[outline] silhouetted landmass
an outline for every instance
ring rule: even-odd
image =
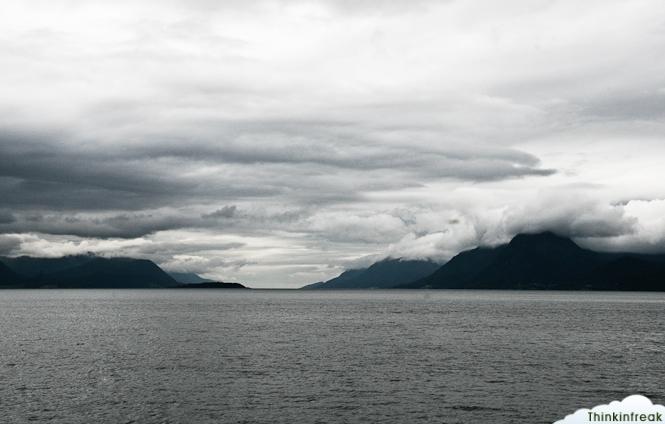
[[[356,280],[360,276],[368,269],[366,267],[361,269],[357,269],[347,270],[340,274],[339,276],[327,281],[310,284],[301,288],[305,289],[326,289],[349,288],[354,288],[353,285]]]
[[[665,291],[665,255],[653,255],[629,253],[603,253],[582,248],[569,239],[548,232],[539,234],[524,234],[515,236],[508,244],[492,248],[481,247],[460,253],[441,267],[434,262],[388,259],[378,262],[367,268],[346,271],[334,279],[309,285],[305,289],[427,288],[440,289],[512,289]],[[0,288],[164,288],[171,287],[194,288],[245,288],[241,284],[205,281],[192,284],[181,284],[149,260],[126,258],[107,258],[90,255],[78,255],[59,258],[37,258],[24,256],[15,258],[0,258]]]
[[[20,285],[23,279],[16,273],[6,265],[0,261],[0,286],[10,287],[13,286]]]
[[[246,289],[248,288],[239,283],[214,282],[202,282],[204,283],[183,284],[176,287],[176,288],[189,289]]]
[[[639,256],[635,255],[616,258],[593,272],[592,288],[606,290],[634,290],[665,291],[665,258],[658,256]]]
[[[15,272],[20,275],[27,278],[34,278],[73,268],[84,264],[98,257],[89,253],[88,255],[71,255],[53,258],[47,257],[32,257],[28,256],[12,257],[1,257],[0,261],[4,263],[8,266]]]
[[[200,283],[215,282],[212,280],[203,278],[198,275],[194,273],[180,272],[168,272],[169,275],[179,283],[184,284],[196,284]]]
[[[325,282],[316,283],[303,287],[303,289],[357,289],[380,288],[391,288],[399,284],[403,284],[420,278],[430,274],[436,270],[440,265],[432,261],[392,259],[389,258],[378,262],[367,268],[350,270],[344,272],[339,276]]]
[[[150,288],[173,287],[179,285],[176,281],[151,261],[143,259],[121,258],[107,258],[90,255],[78,255],[59,258],[36,258],[30,257],[4,258],[0,260],[15,273],[19,275],[20,280],[8,283],[3,279],[0,284],[6,287],[37,288]]]
[[[524,234],[515,236],[508,244],[492,248],[478,248],[460,253],[431,275],[409,284],[403,284],[399,288],[472,289],[542,289],[559,290],[563,289],[661,291],[665,291],[665,255],[653,255],[626,253],[603,253],[581,248],[570,239],[547,232],[538,234]]]

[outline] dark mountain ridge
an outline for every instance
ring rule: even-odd
[[[429,288],[436,289],[525,289],[582,290],[665,291],[665,255],[596,252],[579,246],[571,240],[549,232],[535,234],[519,234],[507,244],[495,247],[480,247],[459,253],[443,266],[430,261],[393,259],[385,259],[366,268],[344,271],[337,278],[303,287],[309,289]],[[177,287],[181,284],[148,259],[109,258],[92,255],[75,255],[58,258],[14,257],[0,257],[0,288],[160,288]],[[228,287],[213,281],[208,287]],[[208,282],[200,281],[197,287],[205,288]]]
[[[208,279],[202,277],[195,273],[189,272],[168,272],[169,275],[179,283],[184,284],[193,284],[213,282],[215,281]]]
[[[373,264],[367,268],[349,270],[345,271],[337,277],[327,281],[316,283],[303,287],[303,289],[348,289],[391,288],[399,284],[416,280],[430,274],[436,270],[440,265],[434,262],[423,260],[409,260],[389,258]]]
[[[77,255],[58,258],[42,258],[25,256],[14,258],[0,258],[1,262],[19,278],[6,278],[0,275],[0,286],[23,288],[146,288],[172,287],[177,286],[177,282],[154,263],[150,260],[117,257],[113,258],[100,257],[92,255]]]
[[[542,289],[559,290],[563,289],[576,290],[649,290],[658,291],[665,290],[665,255],[651,255],[631,253],[609,253],[592,251],[579,246],[569,239],[550,232],[535,234],[521,234],[516,236],[507,244],[491,248],[477,248],[462,252],[457,255],[431,275],[407,284],[399,285],[400,288],[471,289]]]
[[[0,286],[5,285],[17,285],[22,281],[22,277],[21,277],[4,263],[0,262]]]
[[[34,278],[43,275],[51,274],[71,268],[82,265],[98,257],[89,253],[85,255],[70,255],[59,257],[33,257],[29,256],[9,257],[0,257],[0,262],[4,263],[20,276],[28,278]]]

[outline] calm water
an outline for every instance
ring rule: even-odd
[[[363,291],[359,292],[123,290],[56,290],[52,291],[0,291],[0,422],[112,423],[538,423],[549,423],[578,409],[641,392],[662,404],[665,367],[665,294],[457,291]]]

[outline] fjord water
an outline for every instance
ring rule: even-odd
[[[439,291],[78,290],[0,291],[0,419],[7,422],[102,423],[509,423],[549,423],[579,409],[640,393],[662,404],[665,369],[665,293]]]

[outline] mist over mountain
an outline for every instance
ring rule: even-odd
[[[547,289],[558,290],[562,289],[577,290],[665,290],[665,255],[655,255],[628,253],[611,253],[597,252],[582,248],[569,239],[550,232],[535,234],[523,234],[515,236],[508,244],[492,248],[477,248],[460,253],[431,275],[408,284],[403,284],[401,288],[472,289]]]
[[[348,270],[344,272],[337,277],[327,281],[307,285],[302,289],[357,289],[380,288],[391,288],[399,284],[403,284],[420,278],[430,274],[441,265],[431,261],[417,260],[408,260],[387,258],[374,264],[367,268]]]

